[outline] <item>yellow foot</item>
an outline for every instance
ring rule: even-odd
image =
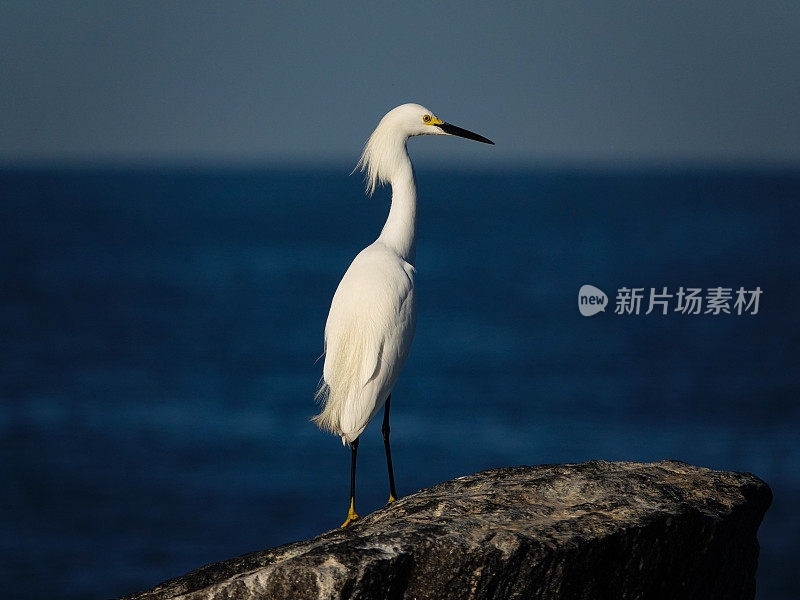
[[[394,496],[390,494],[387,504],[391,504],[391,503],[396,501],[397,500]]]
[[[358,515],[354,513],[354,514],[348,516],[347,520],[339,527],[342,528],[346,527],[349,525],[353,522],[359,519]]]
[[[359,518],[358,514],[355,512],[354,505],[354,499],[351,499],[350,507],[346,521],[341,525],[341,529],[349,525],[354,521],[358,520]]]

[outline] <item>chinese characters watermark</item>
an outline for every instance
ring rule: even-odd
[[[706,288],[680,286],[677,290],[671,291],[664,285],[660,288],[636,288],[622,287],[617,290],[614,313],[618,315],[648,315],[652,313],[666,315],[672,313],[687,315],[698,315],[703,314],[754,315],[758,314],[760,297],[763,292],[759,285],[754,289],[746,289],[741,286],[737,289],[722,286]],[[590,316],[605,310],[608,300],[606,294],[594,286],[584,285],[579,290],[579,310],[583,316]]]

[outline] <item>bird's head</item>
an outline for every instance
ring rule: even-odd
[[[386,114],[378,125],[379,129],[383,127],[393,130],[406,137],[421,135],[454,135],[494,145],[492,141],[480,135],[445,122],[428,109],[418,104],[408,103],[397,107]]]
[[[405,143],[409,137],[420,135],[453,135],[493,145],[492,141],[480,135],[445,122],[428,109],[418,104],[408,103],[394,108],[383,117],[367,142],[356,168],[366,171],[367,191],[370,195],[379,183],[389,182],[397,165],[401,164],[405,156]]]

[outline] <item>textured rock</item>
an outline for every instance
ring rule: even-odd
[[[347,529],[328,532],[315,538],[249,554],[207,566],[143,592],[127,596],[125,600],[198,599],[469,599],[609,599],[692,598],[733,600],[754,597],[758,550],[756,531],[771,501],[770,487],[752,474],[715,471],[675,461],[648,463],[592,461],[588,463],[493,469],[448,481],[406,497],[361,519]]]

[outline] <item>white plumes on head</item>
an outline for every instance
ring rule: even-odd
[[[420,104],[404,104],[388,112],[381,120],[367,141],[354,171],[360,170],[365,173],[366,194],[372,195],[377,187],[390,181],[397,168],[407,163],[406,140],[413,135],[444,133],[437,128],[423,123],[422,116],[434,114]]]
[[[372,134],[366,143],[355,170],[362,170],[365,174],[366,193],[371,196],[378,186],[389,182],[395,167],[403,158],[403,154],[406,154],[406,147],[404,141],[398,142],[399,133],[384,125],[385,117]]]

